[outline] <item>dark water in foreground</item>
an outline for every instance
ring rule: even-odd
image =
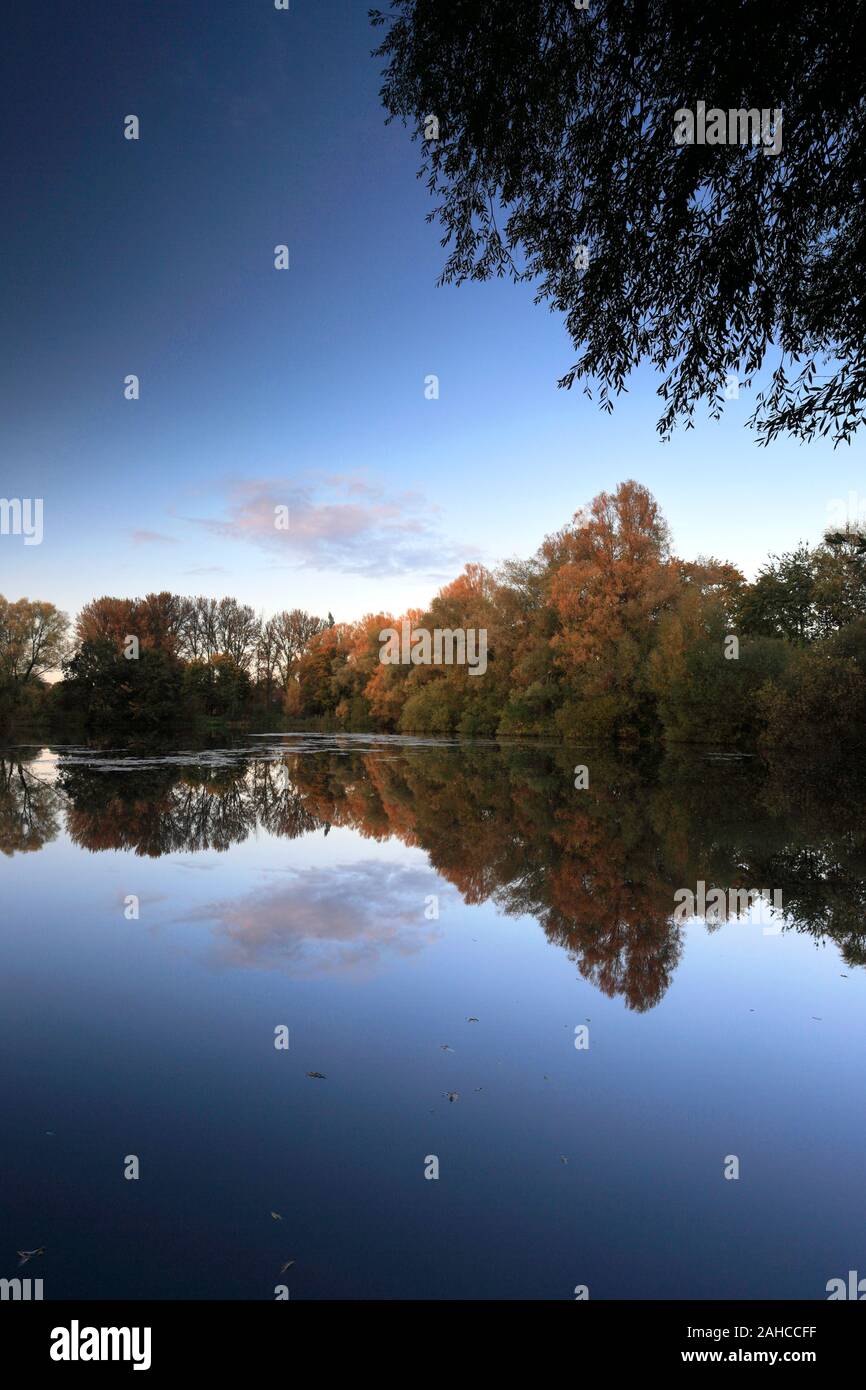
[[[765,770],[755,761],[694,755],[647,769],[550,748],[341,737],[275,736],[236,749],[149,756],[29,747],[0,751],[0,1193],[0,1277],[41,1276],[46,1298],[272,1298],[283,1283],[293,1298],[570,1298],[584,1284],[593,1298],[825,1298],[827,1280],[866,1269],[866,1106],[866,800],[857,788],[799,768]],[[698,884],[781,891],[783,914],[754,908],[721,924],[673,921],[676,891]],[[590,789],[574,789],[575,762],[589,764]],[[15,1250],[46,1247],[20,1271]],[[129,1155],[139,1159],[139,1179],[123,1177]],[[739,1179],[723,1176],[729,1155],[739,1159]],[[288,1028],[289,1050],[273,1046],[279,1026]],[[424,1178],[435,1155],[440,1178]]]

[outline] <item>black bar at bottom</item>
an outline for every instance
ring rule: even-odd
[[[840,1302],[545,1302],[289,1302],[3,1302],[0,1306],[4,1364],[37,1375],[97,1377],[101,1371],[151,1377],[188,1372],[238,1373],[245,1377],[309,1375],[311,1356],[318,1370],[344,1361],[358,1371],[401,1365],[407,1371],[405,1336],[418,1336],[418,1370],[426,1381],[439,1365],[444,1373],[491,1370],[491,1364],[523,1352],[548,1358],[553,1344],[523,1339],[559,1334],[576,1372],[588,1354],[597,1373],[599,1358],[608,1370],[687,1368],[707,1365],[779,1367],[802,1365],[823,1372],[846,1369],[863,1346],[864,1316]]]

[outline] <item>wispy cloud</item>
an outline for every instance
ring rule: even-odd
[[[478,558],[477,548],[453,543],[440,532],[438,508],[416,491],[388,493],[383,486],[362,475],[325,474],[313,477],[237,479],[226,484],[225,515],[214,518],[188,518],[207,530],[225,539],[246,541],[279,556],[284,563],[370,577],[415,574],[447,578],[467,560]],[[279,528],[276,518],[284,516],[288,508],[288,527]]]
[[[130,535],[135,545],[147,544],[161,544],[176,545],[181,543],[177,538],[159,532],[143,530],[133,530]]]

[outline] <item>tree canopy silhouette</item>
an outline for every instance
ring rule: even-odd
[[[570,0],[449,0],[393,0],[391,15],[370,11],[372,23],[388,27],[374,54],[385,61],[382,99],[390,120],[399,116],[424,144],[420,172],[438,203],[428,219],[440,221],[447,253],[441,283],[507,276],[536,283],[537,300],[562,313],[579,357],[558,384],[582,383],[607,412],[641,360],[661,373],[659,433],[666,438],[679,421],[689,427],[701,401],[717,419],[733,378],[759,389],[750,422],[763,444],[780,434],[848,441],[863,421],[866,396],[866,311],[861,290],[866,259],[864,188],[866,97],[858,36],[864,32],[864,1],[793,0],[781,7],[745,0],[699,5],[689,0],[590,0],[585,10]],[[733,115],[780,111],[775,155],[758,140],[729,145],[674,142],[675,113],[701,103]]]

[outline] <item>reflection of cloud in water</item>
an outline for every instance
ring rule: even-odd
[[[442,904],[442,881],[429,869],[401,867],[382,861],[366,863],[292,871],[290,884],[257,889],[239,898],[211,903],[184,915],[180,920],[213,922],[217,961],[224,966],[286,971],[291,974],[306,975],[371,967],[387,955],[408,956],[417,953],[441,935],[439,923],[425,919],[425,897],[437,891]]]

